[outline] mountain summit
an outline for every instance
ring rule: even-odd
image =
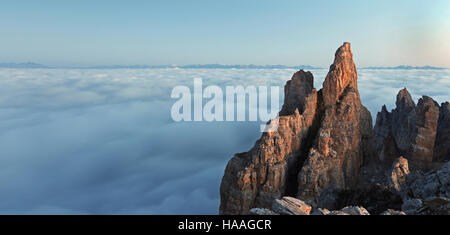
[[[400,209],[402,202],[407,200],[410,194],[399,192],[409,173],[408,160],[413,169],[428,170],[432,168],[432,162],[437,159],[446,159],[447,150],[445,146],[449,146],[448,129],[448,104],[441,107],[429,97],[424,96],[416,106],[406,89],[400,91],[397,97],[397,109],[389,113],[384,105],[378,116],[374,131],[371,116],[367,108],[362,105],[358,90],[357,75],[350,44],[346,42],[336,51],[334,61],[323,83],[323,88],[318,91],[313,87],[314,78],[312,73],[300,70],[284,85],[285,98],[283,106],[277,118],[279,125],[277,131],[265,132],[250,151],[237,154],[228,162],[220,189],[221,200],[220,207],[220,214],[248,214],[252,208],[275,208],[279,210],[281,205],[299,205],[303,208],[323,208],[334,210],[353,204],[357,205],[370,206],[369,210],[381,213],[383,209]],[[444,131],[437,131],[436,126],[441,126]],[[434,166],[442,166],[443,160]]]

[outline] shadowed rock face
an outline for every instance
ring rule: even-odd
[[[427,96],[423,96],[419,101],[416,110],[417,117],[415,125],[413,139],[409,153],[410,162],[412,166],[419,169],[430,169],[433,157],[434,149],[439,113],[439,106],[434,100]]]
[[[388,165],[392,164],[393,160],[400,155],[407,155],[407,152],[411,149],[411,144],[414,138],[416,118],[417,118],[416,111],[416,106],[409,93],[405,87],[397,93],[396,109],[392,110],[392,113],[388,112],[385,105],[383,105],[381,112],[378,113],[374,131],[374,139],[378,157],[377,158]]]
[[[396,103],[397,109],[393,110],[392,119],[392,133],[397,145],[400,154],[406,154],[414,137],[414,132],[416,119],[416,115],[415,104],[406,88],[404,88],[398,93]]]
[[[439,115],[441,118],[441,125],[445,126],[445,108],[440,108],[443,110],[441,115],[439,106],[432,98],[425,96],[421,98],[416,106],[411,97],[408,91],[404,88],[397,95],[396,107],[390,114],[383,105],[382,111],[378,113],[376,124],[374,130],[374,137],[378,159],[390,165],[394,159],[401,155],[407,158],[412,168],[426,170],[430,168],[435,150],[435,145],[442,146],[440,142],[445,142],[444,138],[435,144]]]
[[[446,102],[441,104],[439,111],[439,115],[437,131],[435,143],[433,160],[438,161],[450,161],[450,103]]]
[[[311,72],[307,72],[300,70],[293,75],[292,79],[287,82],[284,89],[285,96],[285,100],[282,108],[279,114],[280,116],[284,116],[289,115],[294,113],[297,108],[299,113],[303,113],[305,108],[306,103],[306,99],[311,92],[314,88],[313,86],[314,80],[313,76]]]

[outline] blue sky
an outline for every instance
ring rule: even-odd
[[[0,62],[22,62],[31,61],[50,65],[167,64],[202,64],[211,63],[234,64],[271,64],[328,66],[332,62],[334,50],[344,41],[351,41],[357,66],[391,66],[404,64],[418,66],[428,65],[450,67],[450,1],[389,0],[367,1],[285,1],[243,0],[213,1],[200,0],[132,1],[17,1],[2,1],[0,11]]]

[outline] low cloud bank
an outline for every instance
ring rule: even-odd
[[[248,150],[259,137],[259,122],[173,122],[170,116],[170,109],[175,100],[170,99],[171,88],[178,85],[192,86],[193,78],[202,78],[205,85],[217,85],[223,87],[230,85],[277,85],[282,87],[295,71],[290,69],[116,69],[109,70],[45,69],[0,69],[0,213],[78,214],[214,214],[218,212],[220,180],[227,162],[234,153]],[[359,87],[362,100],[374,117],[384,103],[389,108],[394,108],[396,92],[406,86],[416,101],[424,93],[439,102],[449,100],[450,70],[365,70],[359,71]],[[327,71],[326,69],[311,70],[315,77],[316,88],[320,88]]]

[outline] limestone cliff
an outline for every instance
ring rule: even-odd
[[[349,43],[345,43],[336,52],[335,59],[324,82],[323,89],[318,92],[313,88],[313,76],[310,72],[300,71],[294,74],[291,80],[286,83],[284,104],[278,118],[279,126],[277,131],[264,133],[249,152],[237,154],[228,162],[221,185],[221,197],[220,214],[245,214],[253,207],[269,207],[273,200],[285,195],[302,197],[314,202],[322,189],[331,185],[341,188],[353,187],[357,182],[357,176],[364,158],[370,155],[372,134],[370,113],[361,103],[357,87],[357,74]]]
[[[357,74],[351,52],[349,43],[345,43],[337,50],[334,63],[330,66],[330,70],[324,81],[322,93],[324,104],[320,126],[312,147],[309,151],[308,155],[304,164],[301,168],[298,178],[299,182],[297,196],[314,205],[321,203],[319,197],[322,191],[331,187],[335,190],[338,190],[354,188],[358,182],[358,177],[360,169],[365,159],[371,158],[372,152],[372,126],[370,113],[361,103],[357,85]]]
[[[283,115],[279,116],[278,121],[278,127],[277,131],[271,132],[265,132],[252,149],[248,152],[236,154],[227,165],[220,189],[221,195],[220,214],[244,214],[248,213],[249,209],[256,207],[269,207],[274,199],[279,198],[292,190],[289,186],[296,177],[296,169],[303,153],[303,149],[307,147],[309,138],[312,132],[313,126],[317,116],[318,93],[312,88],[313,80],[312,74],[299,70],[285,86],[286,95],[298,102],[294,102],[290,99],[285,99],[282,111]]]
[[[344,44],[336,51],[334,60],[323,83],[323,88],[318,91],[313,87],[314,79],[312,73],[300,70],[287,82],[284,89],[285,97],[283,106],[277,118],[268,123],[278,122],[278,128],[263,134],[250,151],[237,154],[228,162],[220,187],[221,202],[220,207],[220,214],[309,214],[311,209],[316,209],[315,214],[366,214],[365,209],[351,206],[365,206],[371,213],[400,214],[404,200],[407,209],[416,204],[417,200],[426,203],[439,203],[439,211],[447,207],[446,203],[450,200],[445,198],[450,194],[448,176],[448,164],[444,166],[450,157],[450,106],[447,101],[440,106],[430,97],[423,96],[416,105],[405,87],[397,95],[396,108],[390,112],[383,106],[377,117],[374,129],[370,112],[362,105],[358,89],[358,77],[349,42]],[[434,193],[422,195],[433,195],[440,198],[431,202],[427,202],[419,193],[422,183],[428,186],[439,185],[439,190],[427,190]],[[422,171],[437,170],[436,177],[428,179]]]

